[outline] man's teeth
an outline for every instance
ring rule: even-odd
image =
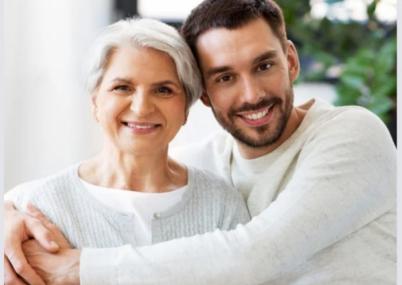
[[[255,113],[249,114],[244,115],[245,118],[249,120],[257,120],[262,118],[267,115],[268,111],[269,113],[269,108],[267,108],[263,110]]]

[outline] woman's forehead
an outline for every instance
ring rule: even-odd
[[[114,49],[116,50],[111,55],[107,66],[105,70],[105,77],[110,76],[117,76],[125,78],[129,77],[144,78],[150,78],[154,77],[158,81],[162,78],[178,81],[176,66],[172,58],[167,53],[148,47],[138,47],[127,45]]]

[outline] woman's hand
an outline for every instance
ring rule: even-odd
[[[15,284],[20,285],[27,283],[37,285],[43,285],[45,284],[41,277],[36,273],[28,263],[22,249],[22,243],[32,238],[38,241],[43,248],[50,252],[57,252],[61,246],[68,245],[61,233],[54,225],[47,220],[41,212],[31,206],[27,207],[30,215],[19,212],[15,209],[13,203],[5,201],[4,206],[4,255],[5,284]],[[56,242],[62,242],[58,245]]]
[[[79,284],[79,265],[80,251],[75,249],[62,249],[57,253],[48,253],[36,240],[29,240],[23,243],[23,250],[28,261],[28,262],[32,267],[43,279],[48,285],[74,285]]]
[[[44,216],[42,212],[29,204],[27,207],[27,213],[31,216],[36,219],[49,230],[51,235],[55,242],[59,245],[60,249],[57,253],[50,253],[45,249],[41,245],[38,241],[32,239],[23,243],[22,247],[26,258],[29,264],[39,275],[43,279],[47,285],[72,285],[79,284],[79,270],[80,250],[72,249],[69,243],[59,229]]]

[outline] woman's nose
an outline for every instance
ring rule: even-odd
[[[150,95],[142,91],[138,91],[133,94],[131,103],[130,108],[130,110],[134,112],[136,115],[140,116],[144,116],[154,111],[154,105],[152,101],[152,98],[150,98]]]

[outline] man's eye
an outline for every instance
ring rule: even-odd
[[[257,71],[264,71],[269,69],[273,66],[272,65],[271,63],[262,63],[257,66]]]
[[[231,81],[233,78],[233,76],[228,74],[224,74],[224,75],[217,77],[215,81],[218,83],[223,83]]]

